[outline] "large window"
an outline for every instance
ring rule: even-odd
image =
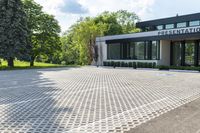
[[[134,42],[118,43],[108,44],[107,47],[107,51],[108,59],[113,60],[128,60],[132,59],[133,60],[159,60],[160,56],[160,46],[159,41],[152,41],[152,43],[149,42],[151,41],[145,41],[143,42]]]
[[[168,24],[164,27],[167,29],[173,29],[174,28],[174,24]]]
[[[177,28],[182,28],[187,26],[187,23],[185,22],[181,22],[183,23],[177,23]]]
[[[144,60],[145,58],[144,59],[145,55],[145,48],[144,50],[145,46],[145,42],[136,42],[135,45],[135,55],[137,60]]]
[[[198,52],[198,64],[200,67],[200,43],[199,41]]]
[[[108,44],[108,48],[107,46],[108,50],[108,59],[120,59],[120,43],[115,43],[117,44]]]
[[[164,28],[164,26],[163,25],[159,25],[155,27],[158,29],[156,30],[163,30]]]
[[[200,25],[200,21],[198,20],[196,21],[191,21],[189,22],[189,26],[199,26]]]
[[[130,45],[130,59],[136,59],[135,52],[135,42],[131,42]]]
[[[159,41],[152,41],[152,60],[156,60],[160,59],[160,45]]]
[[[188,66],[194,66],[194,61],[195,47],[195,43],[192,41],[188,41],[190,42],[186,42],[185,45],[185,65]]]
[[[173,54],[172,52],[173,56],[173,65],[176,66],[181,66],[181,42],[174,42],[173,45]]]

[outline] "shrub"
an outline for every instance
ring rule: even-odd
[[[128,65],[129,67],[133,67],[133,63],[131,62],[129,62]]]
[[[123,62],[121,62],[120,65],[121,67],[125,67],[125,63]]]
[[[126,61],[124,64],[125,64],[125,67],[129,67],[129,65]]]
[[[134,69],[137,69],[137,63],[135,62],[132,63]]]
[[[113,62],[115,63],[115,67],[120,67],[120,62]]]
[[[156,64],[155,61],[152,65],[152,68],[156,68]]]
[[[171,68],[168,66],[158,66],[159,70],[169,70]]]
[[[147,65],[148,68],[153,68],[153,63],[148,63],[148,67]]]
[[[115,66],[115,62],[111,61],[110,64],[110,66]]]
[[[66,61],[62,61],[61,64],[62,65],[66,65],[67,64]]]
[[[104,61],[103,64],[103,66],[107,66],[107,62]]]

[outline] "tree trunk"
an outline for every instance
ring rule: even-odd
[[[34,66],[35,56],[31,56],[30,65],[30,67],[33,67]]]
[[[8,67],[14,67],[14,60],[11,56],[7,61],[8,63]]]

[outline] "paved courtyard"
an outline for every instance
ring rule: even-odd
[[[199,98],[200,96],[200,73],[177,72],[173,72],[146,70],[120,69],[85,67],[80,68],[72,68],[33,70],[5,71],[0,71],[0,133],[8,133],[12,132],[27,133],[105,133],[122,133],[157,117],[180,106]]]

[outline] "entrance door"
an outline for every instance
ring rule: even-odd
[[[194,66],[195,64],[195,42],[193,41],[186,41],[185,46],[185,65],[188,66]]]
[[[181,58],[182,60],[181,55],[181,50],[182,52],[181,48],[182,48],[181,42],[173,42],[172,46],[173,48],[172,53],[173,57],[172,58],[172,62],[174,66],[181,66]]]

